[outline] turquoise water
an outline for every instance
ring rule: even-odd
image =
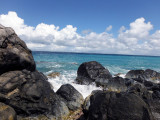
[[[114,55],[96,54],[88,54],[70,53],[63,53],[45,52],[33,52],[33,55],[37,65],[37,69],[42,72],[45,73],[50,71],[54,71],[63,73],[65,71],[76,71],[81,63],[89,61],[95,61],[99,62],[105,67],[109,69],[109,70],[112,74],[121,73],[125,74],[128,70],[135,69],[152,69],[158,71],[160,71],[160,57],[146,56],[138,56],[120,55]]]
[[[42,72],[47,75],[48,74],[52,72],[59,72],[61,76],[54,78],[48,78],[50,79],[48,81],[52,84],[54,91],[58,90],[61,85],[64,84],[68,83],[73,85],[84,97],[84,98],[90,94],[93,90],[102,89],[97,87],[94,84],[90,85],[80,85],[75,83],[75,79],[77,75],[77,70],[80,64],[84,62],[91,61],[96,61],[100,63],[112,73],[112,75],[119,73],[121,73],[123,77],[129,70],[136,69],[152,69],[160,72],[160,57],[144,56],[115,55],[95,54],[88,54],[68,53],[63,53],[45,52],[33,52],[33,55],[36,62],[37,68],[40,72]]]

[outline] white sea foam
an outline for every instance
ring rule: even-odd
[[[79,91],[83,96],[85,98],[89,95],[90,95],[93,90],[101,90],[101,88],[100,87],[96,87],[96,85],[94,84],[88,85],[84,85],[76,84],[75,81],[77,75],[77,71],[75,70],[63,70],[62,73],[60,72],[61,75],[59,77],[53,78],[49,78],[49,80],[48,80],[52,85],[55,92],[62,86],[60,85],[66,84],[70,84],[75,87],[75,89]],[[123,74],[128,72],[128,70],[123,69],[119,67],[111,66],[109,67],[107,67],[112,74],[113,75],[118,73],[122,73],[119,76],[123,78],[125,78],[125,74]],[[45,73],[46,75],[52,72],[56,72],[52,70],[50,71],[49,71]]]
[[[90,95],[93,90],[101,90],[101,88],[99,87],[95,87],[97,86],[93,84],[91,85],[84,85],[76,84],[75,81],[76,76],[76,72],[72,71],[72,72],[67,73],[69,74],[64,73],[63,75],[60,75],[60,77],[53,78],[49,78],[49,80],[48,80],[51,84],[52,85],[55,92],[62,86],[60,85],[66,84],[70,84],[75,87],[75,89],[79,91],[83,96],[85,98],[89,95]]]

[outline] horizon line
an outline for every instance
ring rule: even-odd
[[[156,55],[137,55],[127,54],[123,54],[109,53],[93,53],[85,52],[87,53],[83,52],[71,52],[57,51],[36,51],[32,50],[32,52],[43,52],[56,53],[62,53],[71,54],[69,53],[76,54],[91,54],[95,55],[93,54],[98,55],[111,55],[124,56],[136,56],[149,57],[160,57],[160,56]]]

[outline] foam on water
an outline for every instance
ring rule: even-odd
[[[54,91],[57,91],[60,87],[61,85],[66,84],[68,83],[73,85],[84,97],[84,98],[90,94],[93,90],[102,89],[100,88],[99,88],[94,85],[80,85],[75,83],[75,81],[77,74],[77,70],[80,65],[84,62],[92,61],[96,61],[100,63],[106,68],[109,70],[112,75],[114,75],[120,73],[120,76],[124,78],[126,73],[130,70],[137,69],[152,69],[157,71],[160,72],[160,57],[144,56],[136,56],[114,55],[94,54],[83,54],[67,53],[63,53],[45,52],[33,52],[33,55],[36,62],[37,68],[40,72],[42,72],[47,75],[52,72],[59,72],[61,76],[54,79],[49,79],[49,82],[53,85],[54,89]]]
[[[62,74],[58,77],[54,78],[49,78],[49,80],[48,80],[51,84],[53,86],[53,90],[56,92],[61,86],[61,85],[66,84],[70,84],[75,87],[75,89],[79,91],[83,96],[85,98],[89,95],[90,95],[93,90],[102,90],[102,88],[98,87],[97,88],[95,84],[88,85],[84,85],[76,84],[75,80],[77,75],[77,70],[67,70],[63,69],[64,65],[58,64],[60,63],[55,63],[54,65],[56,69],[56,65],[59,70],[61,65],[62,69],[63,70],[59,73]],[[121,68],[117,66],[116,67],[114,66],[105,66],[105,68],[108,68],[112,75],[119,73],[122,73],[119,76],[124,78],[125,77],[125,73],[126,73],[130,70],[126,70]],[[47,72],[44,73],[47,75],[50,73],[55,72],[55,69],[52,69],[54,70],[51,70]],[[71,64],[75,65],[75,63],[69,63],[67,64]],[[48,65],[47,66],[48,68]]]
[[[66,84],[70,84],[75,87],[75,89],[79,91],[83,96],[85,98],[89,95],[90,95],[93,90],[101,90],[101,89],[100,87],[96,87],[96,85],[94,84],[88,85],[84,85],[76,84],[75,81],[76,75],[75,71],[73,71],[67,74],[60,75],[59,77],[53,78],[49,78],[49,80],[48,80],[51,84],[52,85],[55,92],[62,86],[60,85]]]

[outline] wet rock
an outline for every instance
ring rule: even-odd
[[[17,120],[17,116],[15,110],[11,107],[5,104],[0,102],[0,120]]]
[[[113,78],[112,77],[112,76],[108,70],[104,68],[101,64],[95,61],[90,61],[92,62],[86,62],[81,64],[78,69],[77,74],[77,76],[76,81],[81,84],[89,84],[93,82],[94,82],[98,85],[101,85],[102,86],[107,84],[109,79]]]
[[[51,78],[55,78],[60,76],[60,73],[58,72],[53,72],[47,75],[49,76],[47,77]]]
[[[81,108],[82,105],[84,101],[82,94],[77,91],[73,86],[69,84],[64,84],[66,85],[63,85],[58,89],[56,93],[63,98],[66,104],[70,110],[74,110],[73,111],[78,109]]]
[[[27,69],[27,70],[34,71],[35,69],[35,63],[31,52],[27,47],[25,43],[17,36],[13,29],[8,27],[3,27],[1,24],[0,29],[0,69],[0,74],[2,74],[2,73],[14,70],[18,70]]]
[[[152,120],[154,119],[150,110],[150,109],[146,103],[138,96],[134,94],[117,93],[113,92],[100,92],[91,96],[91,105],[90,105],[88,114],[86,115],[86,119],[89,120]]]

